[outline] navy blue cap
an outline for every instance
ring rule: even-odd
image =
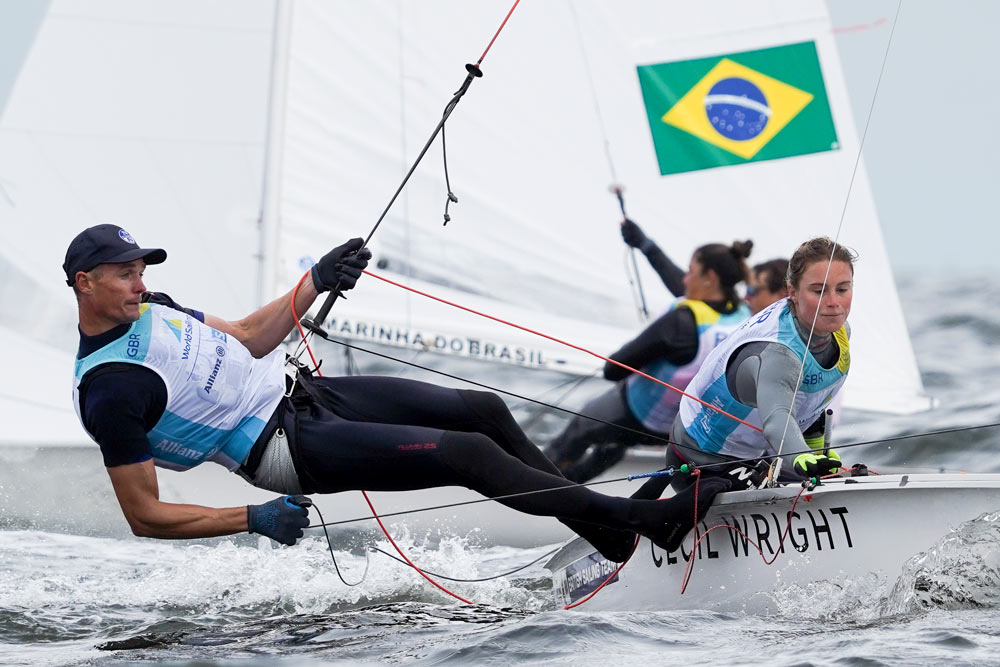
[[[75,274],[81,271],[86,272],[103,263],[125,263],[144,258],[146,265],[163,263],[167,256],[164,250],[156,248],[141,248],[127,231],[113,224],[101,224],[86,229],[75,237],[68,247],[63,267],[69,286],[75,286]]]

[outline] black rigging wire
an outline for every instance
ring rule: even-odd
[[[560,546],[545,553],[531,561],[521,566],[503,573],[487,577],[469,579],[452,577],[438,573],[423,568],[424,572],[438,578],[456,582],[471,583],[483,582],[510,576],[535,564],[547,557],[557,552],[562,547]],[[405,561],[377,547],[370,547],[372,551],[381,553],[404,565],[409,566]]]
[[[327,525],[333,525],[326,523],[322,516],[321,510],[313,503],[312,508],[315,509],[320,519],[324,534],[325,535],[332,562],[337,575],[343,584],[349,587],[357,586],[365,581],[369,568],[370,560],[366,549],[366,557],[365,568],[359,580],[352,583],[345,580],[337,562],[329,533],[327,529]]]
[[[327,335],[326,340],[346,347],[436,374],[529,402],[558,411],[588,419],[634,433],[665,444],[675,444],[668,438],[644,431],[616,424],[553,404],[519,394],[433,368],[422,365],[363,347],[354,345]]]
[[[365,581],[369,570],[370,560],[369,555],[372,551],[380,553],[410,568],[407,562],[382,549],[372,546],[365,550],[365,568],[359,580],[355,582],[346,581],[338,565],[327,526],[332,524],[326,523],[318,507],[312,505],[319,516],[328,547],[336,574],[343,584],[349,587],[353,587],[359,585]],[[562,547],[557,547],[516,568],[491,576],[479,578],[458,578],[445,575],[422,568],[425,573],[438,578],[456,582],[473,583],[483,582],[508,577],[535,564],[558,551]]]

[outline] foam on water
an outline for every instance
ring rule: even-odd
[[[313,643],[339,645],[338,633],[358,640],[367,626],[435,627],[448,623],[494,623],[551,607],[547,577],[538,564],[511,577],[476,583],[440,582],[478,605],[464,606],[427,583],[410,568],[372,551],[366,577],[358,586],[346,587],[335,573],[324,537],[306,537],[293,548],[277,547],[265,538],[222,539],[199,543],[86,537],[37,531],[0,531],[0,643],[11,647],[4,664],[45,664],[56,655],[55,664],[102,655],[96,648],[164,651],[177,645],[202,645],[239,646],[268,647],[268,641],[282,643],[307,634]],[[539,557],[550,549],[472,548],[466,538],[443,537],[433,542],[413,538],[405,531],[394,539],[418,566],[456,578],[477,578],[500,573]],[[335,549],[336,559],[347,582],[359,581],[366,568],[364,550]],[[372,545],[393,553],[391,545],[381,540]]]
[[[357,586],[345,587],[334,571],[325,539],[308,536],[293,548],[275,547],[264,537],[249,547],[229,540],[203,544],[93,538],[29,531],[0,531],[0,554],[8,565],[0,585],[3,607],[83,609],[90,607],[146,608],[160,616],[175,614],[278,613],[315,614],[404,599],[447,604],[451,599],[422,579],[412,569],[373,552],[366,578]],[[432,550],[404,534],[395,538],[402,549],[420,567],[458,578],[477,578],[511,565],[512,550],[521,563],[541,553],[503,548],[480,551],[470,548],[465,538],[445,538]],[[537,593],[504,578],[476,583],[441,582],[453,591],[481,604],[537,610],[549,604],[545,593]],[[364,554],[334,551],[341,571],[348,582],[358,581],[365,569]],[[391,546],[383,541],[375,545],[391,553]],[[42,571],[46,576],[31,576]]]
[[[811,619],[821,622],[862,626],[879,623],[898,616],[906,616],[929,610],[1000,609],[1000,512],[992,512],[961,524],[928,550],[909,558],[898,577],[892,578],[873,573],[854,579],[824,578],[817,573],[817,580],[806,585],[780,585],[768,596],[778,617],[800,620]]]
[[[913,557],[904,565],[903,573],[892,590],[886,605],[886,611],[890,613],[902,613],[923,609],[968,609],[1000,607],[1000,512],[991,512],[964,523],[939,541],[934,547]]]

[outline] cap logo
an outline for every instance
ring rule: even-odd
[[[121,228],[118,233],[119,237],[124,241],[133,245],[137,245],[135,240],[133,238],[128,232]]]

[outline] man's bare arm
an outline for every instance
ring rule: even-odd
[[[194,505],[166,503],[159,500],[155,468],[152,459],[143,462],[107,468],[108,473],[123,513],[133,532],[136,536],[170,539],[198,538],[228,535],[248,531],[247,506],[220,509]]]
[[[241,320],[231,322],[209,314],[205,314],[205,323],[218,330],[233,336],[243,344],[257,358],[265,356],[275,349],[290,333],[295,324],[290,306],[294,290],[292,290]],[[311,279],[308,275],[302,282],[296,295],[295,310],[299,317],[303,316],[319,295]]]

